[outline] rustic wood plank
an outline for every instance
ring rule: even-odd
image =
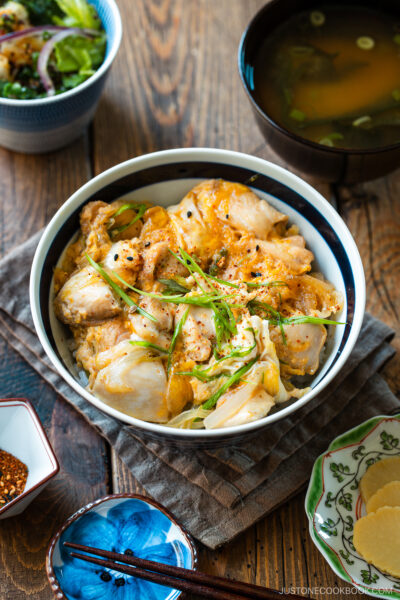
[[[400,169],[396,172],[384,178],[350,187],[341,187],[337,191],[339,210],[350,229],[358,246],[363,262],[366,277],[367,295],[367,309],[394,329],[397,332],[392,344],[400,351],[400,257]],[[387,365],[384,372],[394,392],[400,395],[400,356],[398,351],[396,355]]]
[[[0,387],[2,397],[28,397],[34,404],[44,425],[59,461],[61,469],[58,475],[19,517],[1,521],[0,532],[0,598],[6,600],[21,600],[28,597],[32,600],[50,600],[53,595],[48,585],[44,567],[46,550],[50,539],[57,529],[68,516],[87,502],[107,493],[109,488],[107,446],[94,430],[63,400],[59,398],[25,362],[21,357],[9,348],[4,340],[0,337]],[[0,149],[0,177],[2,184],[0,191],[0,255],[9,251],[47,223],[57,208],[80,186],[91,176],[87,149],[87,139],[83,138],[69,148],[57,153],[40,156],[25,156]]]
[[[94,172],[98,173],[117,163],[140,154],[170,147],[205,146],[227,148],[249,153],[287,166],[266,144],[256,125],[237,72],[236,60],[237,48],[241,34],[251,17],[264,2],[260,0],[236,3],[234,11],[229,0],[191,2],[184,5],[180,0],[168,0],[158,3],[153,0],[139,0],[134,4],[127,2],[120,3],[124,24],[128,22],[120,55],[115,64],[108,85],[108,95],[102,99],[95,121],[95,131],[93,140]],[[246,532],[226,548],[213,552],[201,546],[199,550],[199,568],[205,571],[281,589],[290,584],[300,588],[315,588],[310,597],[321,597],[317,586],[334,587],[338,580],[310,540],[304,507],[304,496],[299,496]],[[120,460],[112,453],[114,491],[145,493]],[[329,185],[312,182],[328,199],[332,200]],[[225,22],[229,13],[229,27]]]

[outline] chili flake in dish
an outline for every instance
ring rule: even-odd
[[[3,450],[0,450],[0,509],[21,494],[24,490],[26,485],[28,474],[28,469],[25,464],[11,454]]]
[[[326,325],[338,325],[331,317],[343,308],[341,294],[318,273],[312,273],[313,256],[295,225],[288,225],[288,217],[260,198],[245,185],[222,180],[210,180],[199,183],[176,205],[167,208],[118,200],[110,204],[100,201],[89,202],[81,211],[79,239],[66,250],[61,266],[55,270],[55,313],[60,320],[70,327],[74,340],[76,363],[87,372],[89,390],[108,405],[136,418],[182,428],[217,428],[238,425],[262,418],[276,405],[301,396],[308,391],[307,382],[318,370],[327,335]]]

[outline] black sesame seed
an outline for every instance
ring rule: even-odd
[[[146,248],[150,246],[150,242],[146,242],[145,245]]]
[[[132,256],[128,256],[127,259],[129,261],[133,261],[133,257]]]
[[[119,587],[125,585],[125,579],[123,579],[122,577],[115,580],[115,585]]]
[[[249,249],[247,249],[247,253],[250,253],[251,250]]]
[[[105,582],[109,582],[112,578],[110,574],[108,572],[104,571],[103,571],[100,576],[101,580]]]
[[[258,245],[256,245],[256,251],[259,251],[260,246]]]
[[[262,275],[261,272],[251,272],[251,276],[255,278],[256,277],[260,277]]]
[[[191,264],[190,260],[187,259],[186,261],[189,266]]]
[[[132,556],[134,555],[133,551],[129,548],[127,548],[124,553],[127,556]]]
[[[114,261],[118,260],[119,256],[120,255],[116,254],[114,256]]]
[[[226,214],[226,219],[229,219],[229,214]]]
[[[188,211],[187,213],[187,217],[190,218],[192,215],[192,211]]]

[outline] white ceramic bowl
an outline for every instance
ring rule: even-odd
[[[346,361],[357,339],[363,319],[365,306],[365,283],[362,263],[355,243],[348,229],[336,211],[319,193],[303,180],[277,165],[255,157],[226,150],[185,148],[158,152],[135,158],[110,169],[91,180],[70,197],[59,210],[48,225],[37,248],[32,267],[30,287],[31,310],[38,336],[50,360],[69,385],[98,408],[148,434],[181,441],[217,441],[242,438],[285,417],[311,400],[334,378]],[[139,420],[122,413],[105,404],[86,389],[66,343],[68,332],[56,319],[53,311],[52,272],[63,251],[79,229],[79,212],[89,200],[98,199],[110,201],[122,196],[133,200],[145,199],[165,206],[176,203],[198,182],[208,178],[219,178],[245,183],[251,179],[251,186],[255,193],[264,198],[279,210],[289,215],[290,222],[297,224],[316,258],[315,265],[343,294],[344,306],[336,320],[348,322],[347,326],[330,327],[324,362],[313,381],[311,390],[300,399],[257,421],[243,425],[215,430],[179,430]]]
[[[28,475],[25,491],[0,509],[0,520],[20,514],[59,471],[59,465],[35,410],[27,399],[0,399],[0,448],[16,457],[28,466]]]

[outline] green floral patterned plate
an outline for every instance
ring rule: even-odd
[[[306,497],[305,506],[309,521],[311,538],[338,576],[357,587],[362,593],[381,598],[400,599],[400,579],[385,574],[366,562],[356,551],[352,542],[354,522],[366,513],[359,491],[358,483],[370,465],[386,457],[400,455],[400,414],[394,417],[380,416],[371,419],[335,439],[324,454],[317,459],[313,469]]]

